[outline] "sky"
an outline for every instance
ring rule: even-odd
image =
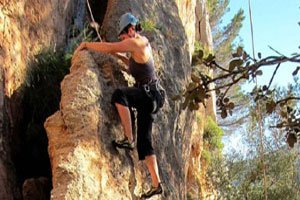
[[[251,0],[252,17],[254,38],[254,45],[257,58],[257,52],[262,52],[262,57],[265,57],[277,54],[267,46],[270,46],[286,56],[291,56],[291,54],[296,52],[300,53],[300,25],[297,24],[300,22],[300,0]],[[244,11],[245,17],[237,42],[241,39],[245,49],[252,57],[252,47],[248,0],[230,0],[229,6],[230,10],[223,19],[226,24],[241,7]],[[285,86],[293,81],[293,76],[291,75],[297,65],[298,64],[284,64],[278,71],[273,83],[279,86]],[[237,150],[243,150],[241,142],[242,139],[241,134],[233,134],[233,135],[223,138],[224,145],[224,152],[229,151],[233,146]],[[268,83],[275,67],[275,66],[264,71],[264,76],[258,79],[259,84],[264,84]],[[243,89],[249,92],[252,87],[250,85],[246,85]]]
[[[299,45],[300,47],[300,27],[298,23],[300,20],[300,0],[251,0],[252,17],[253,27],[255,53],[257,59],[257,53],[261,52],[263,57],[274,55],[278,55],[267,46],[270,46],[281,53],[287,56],[291,56],[291,53],[300,52]],[[244,10],[245,15],[245,19],[239,35],[239,39],[241,39],[245,49],[252,57],[252,47],[250,23],[248,0],[230,0],[229,6],[230,10],[223,19],[225,22],[231,19],[236,12],[241,8]],[[295,68],[296,64],[284,64],[277,73],[278,74],[273,83],[284,86],[288,84],[287,83],[292,81],[292,73]],[[259,83],[263,83],[270,79],[274,68],[264,71],[265,76],[259,79]]]

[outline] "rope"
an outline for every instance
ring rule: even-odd
[[[86,0],[87,2],[87,3],[89,10],[92,21],[92,22],[91,26],[95,29],[98,37],[100,41],[101,43],[102,41],[102,40],[98,30],[99,28],[99,24],[96,22],[95,22],[91,8],[89,1],[90,0]]]
[[[254,40],[253,27],[252,16],[251,7],[250,0],[248,0],[249,8],[250,23],[251,32],[252,46],[253,59],[255,60],[255,55]]]
[[[264,152],[263,135],[263,131],[262,116],[260,104],[261,103],[257,102],[257,107],[256,107],[258,115],[259,130],[260,136],[260,147],[261,161],[263,168],[263,182],[264,194],[265,200],[269,199],[268,198],[267,193],[267,184],[266,171],[266,167],[264,159]],[[254,62],[256,62],[255,55],[254,43],[253,24],[252,20],[251,7],[250,0],[248,0],[249,8],[249,14],[250,20],[251,32],[252,46],[253,56]],[[257,79],[255,76],[256,88],[258,85]]]

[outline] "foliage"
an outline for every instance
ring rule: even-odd
[[[248,134],[243,134],[243,141],[239,141],[244,147],[239,147],[237,152],[233,148],[226,152],[226,157],[212,157],[211,162],[213,167],[208,170],[208,178],[211,178],[214,185],[218,190],[220,197],[224,199],[265,199],[265,195],[270,199],[299,199],[300,192],[299,188],[300,184],[300,164],[297,150],[290,149],[284,144],[283,131],[279,129],[265,131],[265,135],[261,138],[258,122],[258,115],[262,114],[262,126],[263,130],[267,130],[269,124],[277,123],[283,119],[280,113],[280,107],[275,110],[271,115],[266,112],[267,108],[261,106],[262,113],[257,113],[257,106],[262,102],[255,102],[249,93],[251,101],[248,108],[250,112],[247,130]],[[299,84],[292,84],[287,88],[282,88],[278,87],[274,89],[273,99],[286,98],[290,93],[299,94],[300,90]],[[289,106],[293,109],[297,109],[297,104],[292,102],[288,102]],[[266,187],[266,193],[263,192]],[[265,181],[266,186],[263,185]]]
[[[187,193],[187,200],[193,200],[193,198],[191,194],[189,193]]]
[[[147,19],[145,20],[141,20],[141,25],[144,31],[152,32],[156,30],[154,29],[157,29],[157,27],[156,23],[152,20]]]
[[[207,2],[208,12],[210,17],[209,22],[212,28],[213,44],[214,50],[216,55],[218,55],[217,60],[219,63],[223,63],[227,62],[234,47],[233,43],[237,36],[242,26],[242,22],[243,22],[245,18],[243,9],[241,9],[236,13],[228,24],[224,24],[222,20],[223,17],[229,9],[228,7],[229,3],[229,0],[208,0]],[[218,74],[218,71],[214,72]]]
[[[221,150],[223,147],[222,141],[223,131],[217,124],[217,123],[213,121],[211,117],[208,117],[205,125],[204,128],[203,140],[209,144],[209,149],[214,150],[216,149]]]
[[[59,109],[60,95],[61,97],[60,88],[60,83],[69,70],[71,56],[69,54],[65,54],[62,52],[55,52],[51,50],[44,50],[34,58],[27,73],[26,84],[23,90],[23,94],[22,105],[24,110],[22,124],[22,131],[23,135],[21,137],[23,156],[17,161],[21,163],[16,166],[22,166],[22,169],[18,169],[21,177],[24,176],[49,176],[50,172],[49,166],[50,168],[49,157],[47,151],[47,137],[43,125],[47,117],[48,117]]]
[[[66,53],[64,56],[63,52],[54,52],[50,50],[45,50],[36,56],[34,61],[31,65],[30,69],[28,72],[26,82],[26,86],[24,90],[24,101],[34,107],[31,109],[35,120],[41,120],[50,115],[54,108],[58,109],[58,105],[60,98],[60,83],[65,75],[67,74],[70,65],[71,55]]]
[[[211,158],[211,166],[207,173],[207,177],[212,183],[217,190],[219,199],[230,199],[234,200],[245,199],[264,199],[263,186],[263,177],[261,160],[260,156],[256,156],[250,159],[245,160],[241,154],[241,152],[232,152],[225,157],[217,157],[215,156]],[[296,151],[292,151],[282,147],[280,148],[274,149],[270,152],[264,155],[267,171],[266,175],[267,179],[267,193],[268,199],[299,199],[300,195],[299,163],[299,159]]]
[[[215,58],[217,62],[225,67],[231,58],[231,54],[236,45],[237,36],[241,28],[245,18],[244,15],[244,11],[240,9],[232,18],[231,21],[224,23],[223,20],[224,17],[230,9],[229,7],[229,0],[208,0],[207,2],[208,10],[210,18],[209,21],[212,31],[214,52],[217,57]],[[236,131],[240,131],[241,124],[246,121],[248,115],[247,111],[237,112],[241,110],[241,107],[247,106],[248,100],[242,92],[240,87],[243,83],[242,80],[241,82],[231,87],[231,88],[228,92],[228,96],[230,96],[231,102],[236,106],[230,112],[233,114],[225,119],[219,119],[222,117],[218,117],[219,124],[224,130],[228,135]],[[213,73],[215,77],[223,74],[223,71],[216,68]],[[225,83],[221,80],[215,82],[216,87]],[[225,112],[221,110],[219,114],[225,115]],[[205,54],[204,57],[208,57]]]
[[[199,53],[203,53],[203,56],[206,57],[213,52],[207,47],[201,44],[200,42],[196,41],[195,42],[194,49],[193,58],[195,58],[191,60],[195,60]],[[191,65],[194,66],[194,64]]]
[[[288,102],[291,102],[300,100],[300,96],[294,96],[292,93],[287,97],[276,100],[272,99],[274,92],[270,87],[278,69],[283,62],[300,63],[300,54],[295,54],[290,57],[282,56],[284,55],[276,56],[271,56],[264,58],[259,57],[260,60],[255,60],[248,55],[240,46],[236,52],[232,54],[233,58],[227,67],[223,67],[216,63],[215,57],[211,53],[205,58],[203,51],[198,51],[198,56],[194,56],[193,63],[201,67],[205,66],[210,69],[219,69],[224,73],[214,78],[210,77],[204,73],[194,74],[191,75],[191,81],[181,95],[176,96],[175,100],[179,100],[182,96],[184,99],[182,105],[183,109],[188,108],[191,110],[198,110],[200,102],[205,105],[205,101],[210,95],[209,93],[214,90],[218,96],[216,103],[222,118],[226,118],[228,115],[232,115],[235,104],[232,102],[227,94],[232,87],[240,82],[245,80],[252,81],[256,80],[256,76],[261,76],[263,72],[262,72],[261,68],[273,65],[277,65],[275,70],[268,84],[253,89],[252,96],[255,102],[264,105],[267,114],[271,114],[279,107],[288,109],[285,111],[281,108],[283,121],[278,123],[275,127],[279,128],[286,127],[288,131],[294,131],[299,135],[299,118],[298,111],[292,110],[287,107]],[[211,88],[209,85],[213,83],[219,83],[222,82],[223,84],[219,85],[215,88]],[[298,71],[298,67],[293,73],[296,78]]]
[[[84,28],[81,30],[80,30],[74,25],[70,26],[69,31],[69,37],[66,39],[68,40],[67,43],[66,48],[65,46],[66,57],[70,57],[72,56],[71,52],[73,52],[78,45],[83,41],[92,42],[98,41],[99,38],[97,38],[97,33],[95,33],[95,27],[92,27],[92,24],[86,24],[88,23],[84,24]],[[105,33],[100,33],[103,34]]]
[[[201,159],[203,162],[204,160],[206,165],[210,165],[211,163],[211,157],[212,153],[208,150],[207,149],[203,149],[202,153],[201,154]]]
[[[296,67],[293,73],[295,82],[289,85],[287,89],[275,88],[271,86],[279,68],[286,62],[293,63],[300,63],[300,54],[296,53],[289,56],[283,55],[273,49],[279,56],[262,57],[258,52],[258,59],[252,58],[240,47],[232,54],[232,59],[227,59],[232,50],[232,43],[242,25],[243,18],[243,12],[241,9],[239,12],[226,27],[222,29],[218,27],[219,23],[215,17],[213,24],[212,21],[215,51],[218,56],[216,59],[212,54],[207,56],[202,52],[198,50],[198,56],[194,56],[193,64],[202,67],[206,66],[210,69],[214,69],[214,77],[210,77],[203,74],[192,74],[191,82],[197,81],[197,86],[190,91],[185,90],[182,96],[187,100],[186,104],[189,105],[189,101],[194,101],[193,98],[198,94],[192,94],[196,90],[203,89],[202,94],[204,101],[211,90],[215,90],[218,96],[217,102],[218,112],[222,118],[227,118],[235,113],[241,113],[232,97],[237,95],[239,91],[237,86],[244,81],[256,81],[256,78],[262,75],[265,68],[272,65],[276,67],[271,78],[265,85],[254,87],[250,94],[243,94],[239,96],[246,100],[247,106],[245,107],[247,120],[250,122],[248,129],[249,134],[243,136],[248,138],[244,141],[245,149],[248,149],[247,154],[239,152],[234,153],[225,158],[213,154],[210,158],[211,162],[207,177],[215,186],[218,190],[220,199],[266,199],[299,199],[300,195],[300,182],[299,175],[300,167],[297,152],[286,148],[283,143],[285,139],[283,135],[286,133],[288,144],[292,147],[296,143],[300,133],[300,113],[299,104],[300,96],[299,77],[296,75],[299,74],[300,66]],[[214,89],[207,89],[212,82],[217,87]],[[225,2],[220,0],[207,0],[212,3]],[[194,95],[188,98],[188,94]],[[190,107],[185,106],[191,108],[197,108],[197,106]],[[220,20],[222,15],[218,15]],[[227,66],[227,60],[230,60]],[[244,130],[246,125],[243,125]]]
[[[228,11],[229,0],[208,0],[207,3],[208,12],[210,17],[210,24],[212,27],[216,27],[221,21],[221,17]]]
[[[300,133],[300,111],[299,104],[297,103],[300,99],[300,85],[299,78],[295,76],[293,84],[289,84],[286,89],[277,87],[271,90],[268,86],[265,85],[261,87],[255,87],[251,93],[252,97],[256,103],[264,105],[263,109],[266,114],[273,118],[273,122],[268,124],[274,124],[269,127],[272,128],[284,129],[287,134],[287,141],[290,147],[293,147],[297,141],[297,137]]]
[[[231,22],[221,29],[218,27],[214,28],[217,30],[213,31],[213,35],[214,47],[216,55],[218,55],[217,62],[222,63],[227,62],[230,57],[232,51],[234,46],[233,43],[236,38],[237,37],[239,32],[242,27],[243,20],[245,19],[244,12],[241,8],[234,16],[231,20]]]
[[[225,174],[218,174],[219,178],[223,181],[223,185],[219,185],[220,193],[228,199],[264,199],[263,186],[263,177],[261,159],[260,157],[254,157],[253,159],[245,160],[240,160],[233,162],[229,162],[230,158],[225,165],[227,170]],[[299,168],[295,168],[295,163],[299,162],[297,156],[296,151],[290,151],[283,148],[269,153],[264,156],[267,169],[266,178],[267,176],[267,195],[269,199],[298,199],[300,194],[299,185],[300,187],[300,180],[296,176],[298,172]],[[214,184],[219,184],[222,182],[216,183]],[[226,187],[222,186],[226,185]]]
[[[218,155],[220,155],[222,151],[223,146],[222,141],[223,131],[211,117],[208,117],[206,120],[204,127],[203,139],[204,145],[201,157],[202,161],[203,159],[207,165],[210,165],[211,163],[211,158],[213,154]]]

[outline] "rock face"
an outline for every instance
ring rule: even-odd
[[[185,33],[187,37],[189,46],[190,60],[192,56],[192,54],[194,51],[194,45],[196,37],[195,36],[197,30],[195,27],[197,23],[197,14],[196,16],[197,9],[196,11],[197,5],[203,0],[187,0],[185,1],[177,0],[176,3],[178,6],[178,10],[180,18],[184,27]]]
[[[118,122],[116,114],[110,104],[110,97],[113,91],[114,87],[126,84],[122,74],[118,69],[118,62],[114,59],[106,55],[93,54],[83,51],[74,56],[70,74],[66,76],[61,86],[62,90],[61,109],[48,119],[45,124],[47,130],[49,141],[49,152],[52,164],[53,182],[52,199],[132,199],[136,185],[136,181],[135,177],[139,177],[135,169],[139,166],[134,164],[134,160],[128,153],[116,151],[111,144],[112,139],[116,137],[120,133],[121,127]]]
[[[4,69],[5,85],[5,93],[8,97],[12,96],[13,92],[20,87],[24,81],[24,77],[27,64],[30,59],[42,49],[53,46],[58,47],[64,45],[66,38],[67,29],[70,25],[72,19],[76,18],[76,6],[82,0],[71,1],[65,0],[61,1],[51,0],[25,0],[17,1],[5,0],[1,2],[0,19],[0,39],[1,43],[0,58],[3,71]]]
[[[110,104],[110,99],[112,92],[115,88],[127,85],[122,75],[118,70],[121,63],[110,56],[92,52],[82,51],[73,57],[71,72],[64,80],[61,87],[62,93],[60,110],[50,117],[45,124],[49,140],[49,152],[52,164],[53,182],[52,199],[136,199],[144,189],[150,186],[151,181],[143,164],[138,161],[136,151],[130,152],[114,149],[110,142],[115,138],[122,137],[123,133],[116,111]],[[189,40],[186,34],[192,32],[185,28],[187,19],[182,20],[180,16],[180,10],[186,12],[188,8],[194,11],[195,1],[189,1],[185,4],[175,1],[121,1],[108,1],[108,9],[104,19],[103,28],[107,40],[116,40],[116,26],[119,16],[124,13],[130,11],[144,20],[150,20],[160,28],[154,28],[146,32],[151,42],[157,69],[161,82],[167,92],[167,101],[164,107],[157,116],[153,129],[153,141],[159,165],[160,173],[165,191],[163,195],[152,199],[186,199],[187,189],[187,178],[189,169],[199,172],[200,168],[198,160],[201,149],[201,125],[195,123],[195,113],[180,109],[180,102],[171,101],[171,97],[179,93],[186,84],[191,72],[190,63],[190,50],[193,45],[193,40]],[[194,34],[188,37],[195,38]],[[184,9],[182,5],[187,5]],[[195,164],[191,165],[192,160]]]
[[[0,7],[0,156],[0,183],[1,187],[0,192],[0,199],[21,199],[20,194],[16,186],[16,180],[14,167],[12,163],[12,154],[16,154],[15,149],[19,149],[18,141],[21,134],[18,129],[22,121],[20,118],[23,112],[20,108],[21,95],[20,92],[24,84],[27,70],[30,66],[30,62],[39,51],[46,48],[60,48],[65,46],[68,30],[70,27],[80,26],[84,16],[79,16],[84,8],[81,3],[85,0],[73,0],[75,1],[63,0],[59,1],[55,0],[1,0]]]
[[[127,83],[120,69],[121,62],[108,55],[86,51],[82,51],[73,56],[70,74],[66,76],[61,85],[62,96],[59,110],[47,119],[45,123],[49,143],[48,147],[52,170],[52,184],[51,199],[137,199],[141,192],[150,187],[150,177],[144,164],[138,161],[136,150],[130,152],[114,149],[110,142],[116,138],[122,137],[123,133],[116,111],[110,103],[111,93],[118,87],[126,87]],[[202,170],[199,161],[201,155],[202,125],[195,121],[195,113],[181,109],[181,102],[170,99],[177,94],[187,85],[191,71],[190,62],[197,31],[195,27],[198,21],[195,8],[201,3],[201,9],[205,8],[204,1],[200,0],[142,0],[109,0],[102,27],[102,32],[107,41],[117,41],[117,21],[123,13],[130,11],[139,17],[141,21],[150,22],[155,25],[144,32],[151,42],[158,75],[167,93],[167,99],[163,108],[156,117],[153,129],[153,142],[158,160],[159,169],[164,188],[164,194],[151,199],[187,199],[187,193],[193,193],[195,198],[201,196],[197,190],[197,181],[193,175]],[[0,78],[1,82],[0,89],[0,150],[1,154],[0,161],[0,185],[9,185],[0,190],[0,199],[18,199],[20,195],[15,195],[14,174],[7,169],[10,159],[9,144],[4,136],[11,132],[10,128],[18,125],[17,114],[18,103],[13,100],[16,92],[24,82],[24,75],[28,67],[28,63],[39,50],[51,46],[64,46],[68,28],[73,20],[85,8],[81,7],[83,0],[67,1],[44,0],[12,1],[4,0],[0,10]],[[24,185],[26,197],[31,198],[30,188],[39,188],[38,181],[29,179]],[[202,108],[198,113],[203,119],[207,111]],[[210,43],[205,39],[201,38],[201,42]]]

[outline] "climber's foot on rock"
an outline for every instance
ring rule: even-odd
[[[152,185],[151,189],[143,194],[142,193],[141,199],[147,199],[155,195],[161,194],[163,193],[163,189],[160,183],[159,183],[158,187],[153,187]]]
[[[116,147],[124,149],[133,150],[134,148],[134,142],[128,142],[130,141],[126,138],[125,138],[121,140],[114,140],[113,139],[112,144]]]

